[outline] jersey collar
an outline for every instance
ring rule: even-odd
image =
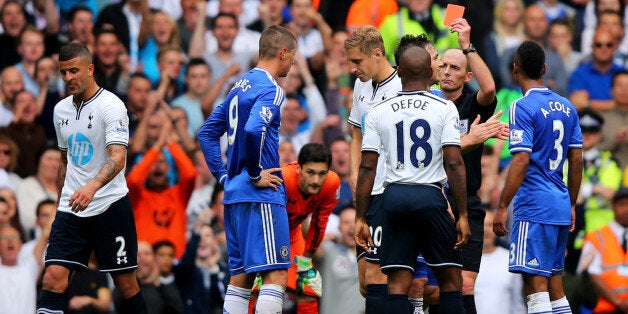
[[[526,96],[528,96],[528,94],[534,91],[548,91],[549,89],[545,86],[536,86],[538,87],[533,87],[528,90],[525,95]]]

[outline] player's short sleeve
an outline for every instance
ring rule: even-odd
[[[61,107],[62,107],[61,103],[58,103],[54,110],[53,117],[53,122],[57,139],[57,145],[59,149],[63,151],[67,151],[68,145],[67,141],[64,139],[60,131],[62,121],[62,117],[60,115]]]
[[[378,114],[377,110],[371,110],[366,116],[362,128],[363,132],[362,151],[378,152],[382,142],[380,134],[377,127],[378,119]]]
[[[360,92],[359,83],[359,79],[356,79],[356,81],[354,85],[354,89],[351,110],[347,122],[352,125],[358,127],[362,127],[362,115],[358,107],[358,100]]]
[[[569,142],[569,148],[573,148],[575,149],[582,148],[583,142],[582,136],[582,132],[579,123],[579,116],[574,114],[573,123],[573,129],[571,138]],[[572,111],[572,112],[576,112],[574,107]]]
[[[533,116],[525,106],[524,99],[520,99],[512,104],[510,108],[510,126],[509,147],[510,153],[523,152],[532,152],[532,147],[534,136],[534,125]]]
[[[113,96],[110,100],[110,104],[103,109],[102,114],[102,122],[105,129],[105,145],[108,146],[114,144],[128,146],[129,138],[129,122],[127,112],[125,106],[119,99],[114,99]]]
[[[441,146],[461,146],[460,132],[457,127],[459,124],[459,116],[458,112],[453,104],[448,104],[446,107],[445,112],[443,130],[441,138]]]

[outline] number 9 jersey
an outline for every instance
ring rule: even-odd
[[[571,205],[568,190],[563,180],[563,165],[566,159],[569,149],[582,149],[582,135],[577,111],[570,101],[544,87],[535,87],[527,91],[524,97],[514,102],[510,108],[510,132],[509,145],[510,153],[525,152],[530,154],[530,159],[526,175],[514,198],[514,215],[516,220],[523,220],[533,222],[558,225],[571,225]]]
[[[199,131],[197,136],[207,163],[213,175],[225,188],[223,203],[228,204],[247,202],[271,203],[285,205],[284,186],[279,184],[279,193],[270,188],[258,189],[250,181],[260,177],[262,169],[279,168],[279,157],[278,153],[280,116],[281,107],[285,100],[285,94],[270,73],[258,67],[250,70],[235,83],[222,104],[215,108],[211,115],[205,122]],[[220,149],[219,138],[226,133],[228,140],[228,162],[225,168]]]
[[[447,179],[443,164],[442,147],[451,145],[460,146],[460,133],[457,128],[459,117],[455,106],[452,102],[433,95],[426,91],[414,91],[410,92],[399,92],[397,96],[387,100],[371,108],[365,119],[365,132],[361,151],[386,152],[386,172],[385,185],[392,183],[409,184],[436,184],[443,186]]]

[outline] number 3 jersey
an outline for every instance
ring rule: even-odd
[[[72,212],[68,202],[74,192],[85,185],[97,175],[109,157],[107,146],[113,144],[128,146],[129,135],[127,111],[123,102],[112,93],[100,87],[94,96],[76,106],[73,100],[73,96],[66,97],[57,104],[54,109],[54,123],[59,149],[67,152],[67,166],[66,175],[58,207],[59,211]],[[75,214],[82,217],[94,216],[103,212],[114,202],[126,195],[128,191],[123,169],[107,184],[99,189],[95,194],[93,200],[85,210]]]
[[[266,70],[256,67],[245,74],[236,82],[226,97],[224,102],[215,109],[198,132],[198,138],[209,168],[213,175],[223,184],[225,192],[223,200],[224,204],[251,202],[271,203],[285,205],[284,187],[280,184],[278,192],[270,188],[256,188],[250,179],[260,177],[262,169],[279,168],[278,146],[279,142],[279,131],[281,107],[285,100],[285,94],[272,76]],[[226,168],[221,156],[219,139],[226,131],[228,139],[227,162]],[[280,171],[274,175],[282,176]]]
[[[526,152],[530,154],[530,159],[526,175],[514,198],[514,213],[515,219],[541,223],[561,225],[571,225],[571,205],[568,190],[563,180],[563,165],[570,148],[582,148],[582,136],[577,112],[574,106],[565,98],[544,87],[535,87],[527,91],[523,98],[512,103],[510,110],[510,130],[509,147],[511,154],[519,152]]]
[[[437,183],[441,185],[445,184],[447,177],[443,164],[442,147],[452,145],[461,146],[460,133],[457,127],[459,121],[457,109],[452,102],[433,95],[426,91],[414,91],[410,92],[398,92],[397,96],[372,107],[367,115],[363,126],[365,130],[362,147],[362,151],[386,151],[386,171],[385,184],[393,183],[408,184],[426,184]]]

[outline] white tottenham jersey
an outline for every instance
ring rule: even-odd
[[[392,75],[378,84],[374,85],[372,80],[365,82],[356,79],[354,86],[353,99],[353,103],[348,121],[352,125],[361,129],[363,136],[364,132],[363,123],[366,115],[373,106],[388,99],[396,96],[398,92],[402,90],[401,81],[396,71]],[[386,176],[386,152],[378,152],[379,156],[376,175],[373,189],[371,194],[374,195],[382,194],[384,190],[384,179]]]
[[[387,156],[385,185],[391,183],[414,184],[425,184],[436,183],[445,184],[447,178],[443,163],[442,147],[452,145],[461,146],[460,133],[457,128],[459,116],[455,106],[452,102],[422,91],[399,92],[397,96],[375,106],[369,111],[364,123],[365,132],[361,151],[385,151]]]
[[[94,96],[77,106],[73,103],[73,96],[66,97],[57,104],[54,110],[54,122],[59,148],[63,151],[67,151],[67,169],[58,209],[65,212],[72,212],[68,201],[75,191],[86,184],[97,175],[105,162],[109,157],[106,147],[112,144],[128,146],[129,133],[127,112],[123,102],[112,93],[101,88]],[[82,217],[95,216],[105,211],[111,204],[126,195],[128,191],[123,169],[106,185],[102,187],[96,192],[92,201],[86,209],[75,214]]]

